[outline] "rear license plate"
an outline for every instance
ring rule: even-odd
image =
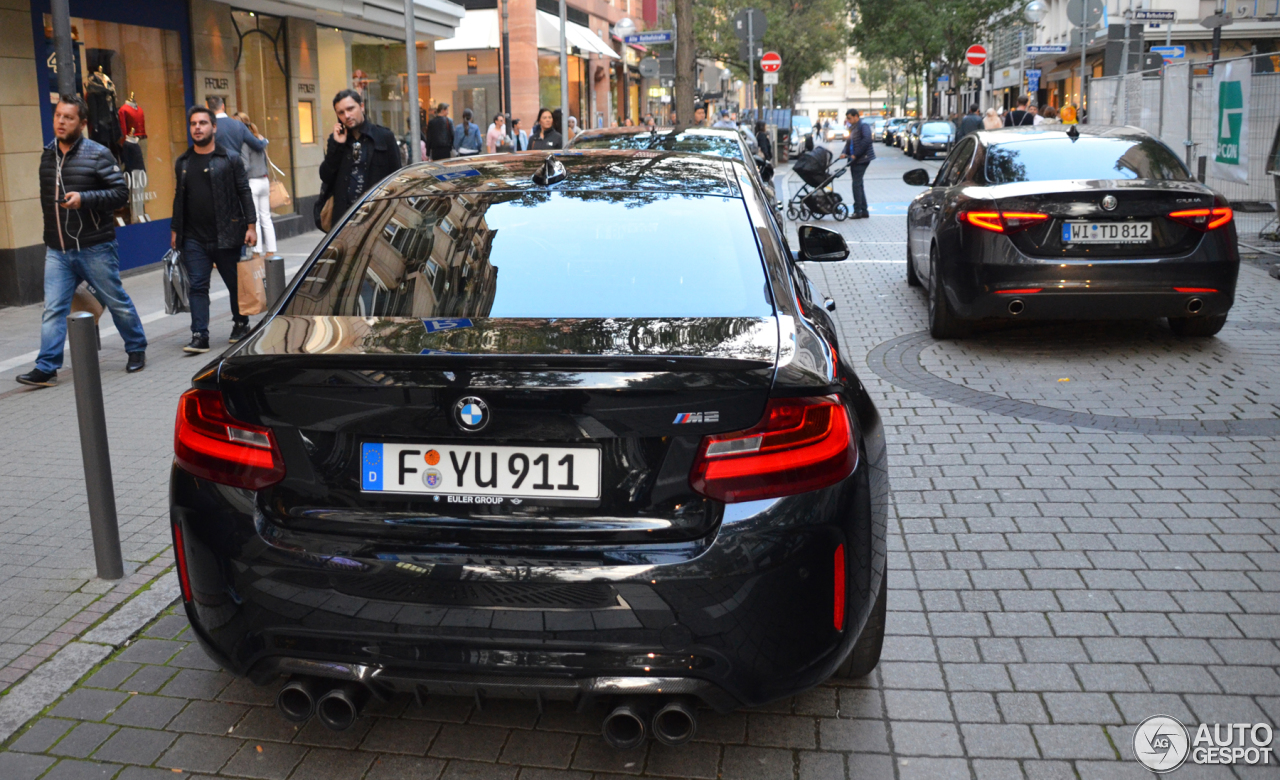
[[[1095,243],[1099,244],[1134,243],[1148,243],[1152,236],[1152,222],[1064,222],[1062,230],[1062,243],[1086,244]]]
[[[592,447],[487,446],[467,445],[362,443],[362,491],[525,498],[597,500],[600,496],[601,460],[599,449]]]

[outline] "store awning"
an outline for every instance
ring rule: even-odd
[[[578,48],[583,54],[588,56],[593,54],[619,60],[619,55],[589,29],[574,22],[566,22],[565,37],[569,46]],[[540,50],[545,50],[559,52],[560,30],[558,17],[543,11],[537,11],[537,45]]]
[[[404,4],[402,0],[363,0],[359,2],[346,2],[330,0],[237,0],[234,4],[236,8],[261,12],[279,16],[288,16],[314,20],[318,25],[339,27],[344,29],[401,40],[405,37]],[[419,42],[451,37],[465,14],[462,6],[446,0],[414,0],[415,29]]]
[[[478,10],[468,10],[455,32],[453,38],[439,41],[435,44],[436,51],[460,51],[498,49],[500,45],[500,22],[498,9],[482,9]]]

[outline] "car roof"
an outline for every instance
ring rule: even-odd
[[[648,135],[654,132],[648,128],[640,127],[621,127],[617,128],[602,128],[584,131],[570,141],[571,145],[581,140],[592,138],[644,134]],[[738,137],[737,130],[701,127],[692,127],[678,132],[683,135],[713,137],[734,139]],[[667,135],[676,132],[675,128],[665,127],[656,130],[659,136]]]
[[[692,153],[639,150],[569,150],[564,151],[515,153],[473,156],[407,166],[385,181],[370,195],[370,199],[500,191],[546,191],[659,192],[740,197],[743,182],[750,181],[745,168],[736,160]],[[534,183],[533,177],[550,157],[554,157],[565,167],[566,179],[550,186]]]
[[[1013,141],[1024,141],[1038,138],[1047,139],[1066,139],[1071,128],[1075,128],[1079,137],[1112,137],[1139,140],[1151,138],[1151,134],[1140,128],[1132,126],[1110,125],[1066,125],[1057,123],[1028,126],[1012,127],[990,130],[975,130],[984,144],[990,145]]]

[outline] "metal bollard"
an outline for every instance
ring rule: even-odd
[[[124,575],[106,427],[98,353],[98,340],[93,314],[78,311],[67,318],[78,421],[95,558],[98,576],[109,580],[120,579]]]
[[[274,257],[266,260],[266,269],[265,286],[268,308],[275,307],[284,291],[286,283],[284,261],[283,257]]]

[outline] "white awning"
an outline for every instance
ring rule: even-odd
[[[310,19],[323,26],[332,26],[403,41],[405,36],[404,0],[285,0],[236,0],[235,7],[275,15]],[[414,0],[415,30],[419,40],[424,42],[440,38],[450,38],[464,15],[462,5],[445,0]]]
[[[586,57],[593,54],[615,59],[620,59],[619,55],[615,52],[588,28],[573,22],[567,22],[565,32],[566,41],[570,47],[577,47]],[[540,50],[560,52],[560,30],[558,17],[543,11],[537,11],[537,45]]]
[[[468,10],[451,39],[441,40],[436,43],[435,50],[441,51],[497,50],[501,43],[499,13],[497,9],[481,9],[479,10]]]

